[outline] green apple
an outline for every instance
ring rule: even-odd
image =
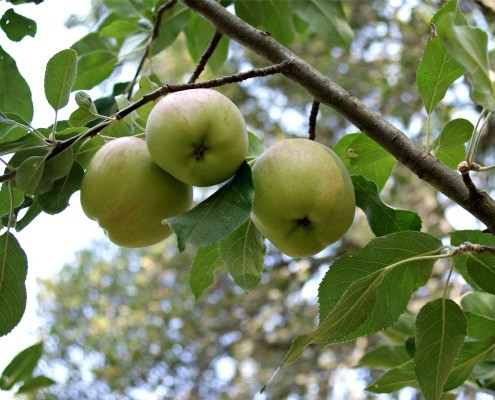
[[[256,159],[252,168],[252,175],[255,192],[251,217],[255,225],[263,235],[285,254],[294,257],[302,257],[314,255],[342,237],[351,226],[355,212],[355,195],[351,179],[343,163],[331,149],[308,139],[287,139],[275,143]]]
[[[231,177],[241,165],[246,156],[248,148],[248,138],[244,119],[240,111],[232,101],[220,93],[209,89],[195,89],[172,93],[161,99],[153,108],[148,119],[146,129],[146,140],[151,157],[160,167],[181,181],[194,186],[209,186],[221,183]]]
[[[144,247],[160,242],[172,233],[170,228],[161,222],[166,218],[180,214],[188,210],[192,202],[192,187],[177,180],[157,166],[150,157],[144,140],[134,137],[123,137],[115,139],[101,147],[92,159],[86,170],[81,187],[81,204],[84,212],[91,219],[96,220],[105,231],[111,241],[122,247]]]

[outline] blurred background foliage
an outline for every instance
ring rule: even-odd
[[[96,242],[93,248],[81,251],[71,265],[66,265],[57,276],[40,282],[39,311],[45,323],[42,334],[46,346],[45,368],[64,378],[59,384],[38,395],[42,399],[246,399],[371,399],[378,396],[364,393],[364,387],[379,375],[377,371],[365,368],[353,368],[366,349],[388,341],[382,334],[326,348],[310,347],[296,364],[283,369],[264,395],[257,394],[282,360],[294,337],[310,330],[317,324],[317,284],[337,256],[365,245],[372,236],[365,218],[358,212],[354,226],[344,239],[316,257],[294,261],[269,248],[265,261],[266,269],[260,287],[251,293],[243,293],[223,270],[217,275],[214,285],[196,302],[188,284],[188,275],[193,256],[193,248],[178,254],[174,238],[145,250],[125,250]],[[344,0],[344,6],[355,35],[350,53],[328,46],[317,33],[296,37],[290,47],[296,54],[328,76],[420,142],[424,140],[425,115],[416,85],[416,73],[424,44],[430,34],[429,18],[440,8],[441,1],[379,0],[374,1]],[[308,94],[280,75],[218,88],[239,106],[249,126],[267,145],[288,135],[306,136],[312,100]],[[446,237],[453,222],[445,217],[451,203],[399,164],[381,195],[391,205],[419,212],[425,230],[439,237]],[[155,56],[145,68],[164,83],[183,83],[195,69],[182,34],[167,50]],[[465,83],[460,80],[434,116],[433,135],[460,111],[473,110]],[[357,130],[333,110],[322,107],[318,118],[317,140],[332,146],[345,134]],[[259,57],[232,42],[228,60],[220,71],[207,70],[201,80],[265,65]],[[444,278],[445,266],[439,263],[428,287],[421,289],[411,305],[413,313],[437,292]],[[470,22],[483,26],[492,25],[494,19],[481,2],[462,1]],[[106,13],[100,1],[95,1],[92,14],[85,19],[70,17],[68,25],[94,24]],[[457,279],[450,296],[460,295],[464,289],[463,282]],[[458,391],[460,398],[475,398],[475,393],[466,387]],[[398,394],[381,398],[400,398]],[[407,337],[406,329],[399,338]]]

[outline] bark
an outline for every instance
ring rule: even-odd
[[[491,232],[495,232],[495,202],[486,192],[468,190],[460,173],[449,168],[391,124],[350,93],[322,74],[279,43],[267,33],[254,28],[228,11],[213,0],[179,0],[210,22],[218,32],[229,37],[272,63],[289,62],[282,72],[288,78],[305,89],[316,100],[334,109],[385,149],[421,179],[427,182],[466,210],[486,225]]]

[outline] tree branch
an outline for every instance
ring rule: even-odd
[[[215,31],[205,51],[202,55],[198,64],[196,68],[188,82],[189,83],[194,83],[205,68],[208,61],[211,57],[216,49],[219,43],[222,36],[218,31]]]
[[[6,173],[5,174],[0,176],[0,183],[6,182],[7,181],[15,177],[16,173],[15,171],[10,171]]]
[[[250,70],[243,72],[209,80],[197,83],[175,84],[164,85],[156,90],[145,95],[140,99],[112,115],[113,120],[107,120],[80,134],[72,137],[63,141],[59,141],[48,158],[52,158],[74,144],[77,141],[86,138],[95,136],[107,126],[115,121],[119,121],[145,104],[158,99],[166,94],[186,90],[202,88],[211,88],[233,83],[238,83],[248,79],[259,77],[263,77],[281,72],[288,67],[289,62],[283,62],[278,64],[262,68]]]
[[[234,74],[197,83],[175,84],[165,85],[154,91],[145,95],[140,99],[112,115],[111,119],[107,120],[93,127],[82,133],[65,140],[57,141],[53,149],[47,158],[47,160],[54,157],[73,145],[74,143],[86,138],[92,137],[96,135],[106,127],[115,121],[119,121],[142,106],[161,97],[166,94],[186,90],[202,88],[211,88],[233,83],[238,83],[248,79],[266,76],[282,72],[290,63],[288,60],[275,65]],[[14,170],[0,176],[0,183],[4,182],[15,177],[16,171]]]
[[[485,224],[491,231],[495,233],[495,201],[485,193],[481,192],[479,198],[473,200],[460,175],[439,161],[398,129],[368,107],[361,101],[305,62],[270,36],[265,34],[246,23],[228,11],[214,0],[179,0],[206,19],[220,32],[273,63],[290,62],[289,66],[282,71],[284,75],[308,91],[308,93],[318,101],[334,109],[385,149],[415,174],[465,209]]]

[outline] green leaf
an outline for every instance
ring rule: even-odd
[[[465,342],[459,351],[447,381],[444,386],[444,391],[448,391],[456,388],[462,385],[472,372],[475,365],[489,358],[495,349],[495,336],[492,336],[483,341],[471,341]]]
[[[139,81],[139,89],[135,93],[133,97],[133,101],[137,101],[145,95],[154,91],[160,87],[151,80],[149,76],[142,76]],[[133,119],[137,125],[145,127],[146,126],[146,122],[151,111],[155,107],[156,102],[148,102],[148,103],[140,107],[135,111],[132,114]]]
[[[213,194],[191,210],[179,216],[166,219],[167,223],[177,235],[179,249],[183,251],[187,242],[197,246],[208,246],[226,237],[245,222],[249,218],[252,206],[252,200],[254,193],[250,167],[244,162],[233,178],[223,185]]]
[[[260,2],[264,10],[264,19],[262,28],[278,41],[286,46],[291,43],[295,35],[295,28],[292,17],[292,11],[288,0],[264,0]]]
[[[495,361],[491,360],[482,362],[476,365],[475,366],[470,376],[474,379],[478,379],[480,383],[482,383],[484,387],[486,387],[485,382],[480,382],[482,380],[491,380],[493,383],[493,379],[495,376]]]
[[[224,264],[219,253],[219,244],[218,242],[210,246],[204,247],[199,247],[192,265],[189,276],[189,284],[194,294],[196,300],[198,300],[204,290],[213,284],[216,271],[224,266]]]
[[[46,161],[43,170],[42,176],[34,192],[34,194],[40,195],[51,190],[55,181],[66,176],[71,169],[73,163],[74,157],[72,148],[69,148]]]
[[[117,55],[113,44],[109,38],[101,38],[97,33],[90,33],[70,47],[75,50],[78,56],[77,63],[77,75],[76,80],[72,89],[75,90],[90,89],[100,83],[111,75],[117,66]]]
[[[311,333],[298,336],[293,342],[282,364],[287,365],[297,361],[302,354],[303,350],[309,345],[315,343],[323,343],[324,345],[338,341],[347,336],[354,331],[364,322],[371,311],[375,302],[377,289],[386,274],[383,270],[379,270],[352,283],[332,310],[320,324],[316,330]]]
[[[488,36],[483,30],[469,26],[455,24],[455,18],[453,14],[449,13],[441,17],[437,24],[437,31],[443,45],[447,50],[459,63],[463,65],[471,77],[472,81],[472,91],[471,96],[474,102],[490,110],[495,110],[494,87],[489,73],[490,69],[488,51]]]
[[[47,160],[46,164],[43,178],[47,178],[48,173],[50,175],[49,178],[53,181],[57,179],[61,178],[67,175],[71,169],[74,157],[72,148],[69,148],[51,158]]]
[[[33,105],[31,97],[31,92],[29,86],[18,70],[15,60],[0,46],[0,82],[3,82],[0,86],[0,109],[4,112],[10,112],[15,113],[30,123],[33,116]]]
[[[398,321],[388,328],[380,333],[393,343],[398,344],[404,345],[404,342],[415,334],[415,314],[407,311],[399,317]]]
[[[25,282],[28,268],[26,255],[16,239],[9,230],[0,236],[0,336],[3,336],[12,331],[21,319],[26,307],[26,291]]]
[[[187,47],[192,59],[197,63],[206,49],[214,33],[214,29],[210,23],[196,14],[192,14],[186,29],[185,32]],[[225,63],[228,53],[229,41],[227,37],[222,37],[214,53],[207,63],[214,71],[218,71]]]
[[[27,3],[31,3],[35,0],[6,0],[9,2],[15,5],[18,5]],[[38,2],[41,0],[37,0]],[[38,4],[40,3],[36,3],[34,4]]]
[[[327,44],[344,48],[349,51],[353,38],[353,31],[346,19],[341,1],[316,0],[294,1],[291,2],[292,11],[300,18],[308,22],[311,30],[323,36]]]
[[[105,143],[105,141],[100,135],[96,135],[87,139],[77,150],[75,154],[75,161],[80,164],[84,168],[86,168],[94,155]]]
[[[165,11],[162,16],[161,25],[167,28],[165,29],[160,29],[158,36],[153,44],[152,51],[152,55],[156,55],[174,42],[177,37],[188,25],[191,15],[190,9],[185,5],[178,3],[173,7]]]
[[[486,318],[475,313],[470,312],[466,311],[465,315],[468,322],[468,336],[472,338],[482,340],[487,338],[491,336],[495,330],[495,320],[492,318]]]
[[[368,367],[380,369],[385,369],[399,366],[409,361],[411,358],[403,345],[401,346],[390,346],[384,345],[372,349],[362,356],[357,366],[360,367]]]
[[[461,64],[456,61],[450,54],[445,51],[439,39],[436,35],[431,35],[428,40],[425,47],[422,58],[417,71],[416,82],[424,104],[427,113],[431,113],[437,105],[444,97],[451,84],[463,75],[465,71]],[[456,0],[450,0],[432,18],[431,23],[435,24],[438,19],[443,15],[450,12],[455,12],[457,24],[467,24]]]
[[[260,29],[265,19],[264,10],[262,0],[252,0],[248,2],[241,0],[236,0],[234,4],[235,4],[235,11],[237,16],[242,19],[249,24]]]
[[[411,360],[398,367],[389,370],[383,374],[367,387],[366,390],[375,393],[392,393],[404,388],[409,387],[418,388],[418,386],[414,372],[413,360]]]
[[[92,113],[86,108],[81,108],[81,107],[72,112],[69,118],[69,122],[71,126],[76,127],[81,127],[86,125],[90,122],[95,120],[99,118],[99,116]]]
[[[13,113],[0,113],[0,144],[11,142],[15,141],[27,135],[30,129],[28,123],[18,115]]]
[[[476,339],[483,340],[493,335],[495,331],[495,295],[481,292],[476,292],[469,294],[462,299],[461,303],[466,310],[465,314],[468,322],[468,336]]]
[[[139,126],[143,124],[144,122],[139,118],[139,114],[132,112],[132,113],[124,117],[120,122],[124,122],[129,125],[135,124]],[[117,106],[119,111],[124,109],[131,105],[131,102],[126,98],[128,97],[124,94],[120,94],[116,96],[115,97],[115,102]],[[114,125],[116,124],[111,124]]]
[[[133,1],[129,0],[103,0],[103,3],[109,10],[118,15],[125,18],[134,17],[142,18],[143,16],[141,12]]]
[[[32,156],[25,160],[19,167],[16,174],[15,180],[18,188],[27,194],[34,194],[40,182],[42,177],[45,164],[45,156]]]
[[[365,212],[371,229],[376,236],[383,236],[392,233],[406,230],[415,231],[420,231],[422,226],[422,222],[420,218],[416,213],[406,210],[398,210],[390,207],[383,202],[379,196],[376,184],[367,180],[361,176],[356,175],[351,177],[354,186],[356,198],[356,204]]]
[[[434,142],[433,147],[434,155],[441,161],[451,168],[457,170],[459,163],[465,160],[466,156],[466,152],[465,143],[469,141],[471,138],[474,127],[468,120],[462,119],[455,119],[447,123],[440,134]]]
[[[53,186],[54,181],[67,175],[71,168],[73,161],[73,152],[71,148],[65,150],[61,153],[47,160],[47,155],[33,150],[34,155],[31,155],[27,152],[18,153],[11,159],[11,163],[19,164],[15,178],[16,183],[18,188],[27,194],[33,194],[37,195],[49,191]],[[19,155],[21,156],[17,159],[15,157]]]
[[[248,150],[246,158],[248,159],[252,159],[257,157],[263,153],[266,149],[266,147],[264,143],[253,133],[249,131],[248,130],[248,135],[249,143]]]
[[[100,30],[100,36],[104,37],[123,38],[136,32],[139,28],[137,24],[138,20],[137,18],[132,18],[124,20],[121,19],[114,21]]]
[[[116,106],[115,97],[121,94],[126,94],[129,86],[130,82],[120,82],[113,85],[112,92],[108,95],[104,97],[99,98],[94,101],[99,113],[103,115],[110,116],[114,114],[117,111]]]
[[[294,10],[291,10],[291,5],[289,1],[285,0],[256,0],[247,2],[242,0],[237,0],[235,3],[235,9],[236,13],[240,18],[259,29],[268,33],[284,45],[290,44],[295,36]]]
[[[42,211],[37,200],[38,199],[35,199],[32,204],[31,204],[22,218],[16,222],[15,229],[18,233],[22,230],[32,222]]]
[[[444,97],[449,87],[464,74],[464,68],[444,50],[437,36],[433,38],[430,37],[425,47],[422,59],[418,68],[416,82],[424,104],[427,113],[431,113]]]
[[[149,32],[138,31],[133,34],[126,37],[123,42],[120,48],[117,59],[119,63],[141,59],[145,55],[148,46],[151,42],[151,33]]]
[[[27,393],[35,391],[41,388],[49,387],[50,386],[55,384],[57,383],[53,380],[47,377],[43,376],[37,376],[28,380],[18,389],[17,393],[19,394],[23,393]]]
[[[6,34],[10,40],[18,42],[22,40],[25,36],[29,36],[34,37],[36,33],[37,29],[37,25],[35,21],[31,19],[18,14],[11,8],[4,13],[0,21],[0,26]]]
[[[10,214],[11,208],[11,196],[9,188],[8,182],[4,182],[1,186],[0,191],[0,217]],[[11,189],[13,192],[14,205],[14,209],[22,204],[24,200],[24,194],[16,187],[12,186]]]
[[[441,400],[444,386],[448,378],[455,359],[464,341],[467,328],[467,322],[461,309],[453,300],[441,298],[430,302],[423,306],[418,315],[416,322],[416,350],[414,358],[414,369],[417,381],[426,400]]]
[[[468,273],[472,279],[476,282],[479,287],[489,293],[495,294],[495,255],[486,252],[478,254],[469,254],[466,263]]]
[[[95,105],[90,96],[90,95],[85,92],[81,91],[80,91],[75,94],[74,100],[75,98],[76,104],[80,107],[85,108],[91,111],[92,112],[97,113],[97,110]]]
[[[376,184],[380,193],[391,174],[396,162],[395,158],[374,141],[361,133],[355,133],[343,136],[335,146],[333,150],[341,158],[351,175],[359,175]]]
[[[84,92],[77,92],[75,96],[75,100],[79,107],[70,115],[69,122],[70,126],[79,127],[84,126],[88,123],[96,119],[100,118],[96,106],[88,94]]]
[[[471,374],[471,377],[475,379],[482,380],[489,380],[494,378],[495,376],[495,361],[486,361],[480,363],[476,365],[475,366]]]
[[[62,109],[68,104],[71,90],[76,78],[77,68],[77,53],[71,49],[67,49],[59,52],[52,57],[48,62],[46,67],[44,84],[46,99],[55,111]]]
[[[72,195],[73,194],[80,189],[84,172],[80,164],[74,163],[69,173],[65,176],[55,181],[52,189],[49,191],[40,195],[38,199],[41,209],[48,214],[56,214],[61,212],[67,208],[69,204],[69,200]]]
[[[249,218],[245,223],[220,242],[219,252],[222,259],[237,285],[247,292],[255,289],[259,285],[264,265],[264,256],[266,248],[263,237]]]
[[[38,343],[25,349],[15,356],[13,360],[9,363],[2,373],[0,379],[0,389],[5,390],[11,389],[16,383],[27,380],[31,377],[34,370],[43,352],[43,347],[42,343]]]
[[[451,232],[451,244],[455,247],[467,242],[491,246],[495,246],[495,237],[490,233],[485,233],[475,230],[460,230]],[[480,289],[476,281],[468,274],[467,261],[470,256],[466,254],[460,254],[457,258],[455,264],[455,268],[471,286],[475,289]]]
[[[426,233],[404,231],[374,239],[362,249],[354,253],[349,253],[338,259],[329,269],[322,281],[319,288],[320,321],[323,321],[353,284],[355,282],[379,271],[385,271],[382,283],[377,288],[375,303],[366,320],[353,332],[339,339],[339,341],[347,341],[382,330],[393,325],[404,312],[412,294],[420,287],[426,284],[430,277],[435,260],[420,260],[403,262],[406,260],[434,252],[442,247],[442,241]]]

